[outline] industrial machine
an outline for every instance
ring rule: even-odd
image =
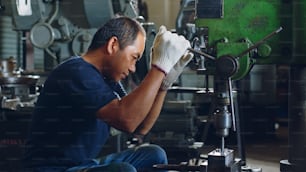
[[[15,1],[2,1],[1,7],[3,15],[12,15],[14,30],[17,31],[29,32],[28,38],[36,51],[42,50],[43,60],[43,70],[46,71],[51,70],[52,68],[63,60],[73,55],[79,55],[85,52],[92,37],[97,28],[105,23],[109,19],[114,17],[117,15],[123,15],[135,18],[138,17],[138,8],[137,1],[133,0],[129,1],[119,0],[102,2],[93,0],[89,1],[78,0],[76,1],[66,1],[62,2],[58,0],[34,0],[30,1],[19,0]],[[149,23],[145,23],[143,19],[139,18],[144,24],[147,29]]]
[[[305,36],[305,26],[302,18],[305,8],[305,3],[301,1],[270,1],[262,0],[258,1],[222,0],[181,0],[182,7],[177,19],[177,32],[186,36],[193,44],[193,52],[201,56],[193,63],[199,66],[189,66],[195,69],[197,75],[213,76],[213,85],[207,86],[213,88],[213,103],[219,103],[212,106],[214,111],[207,113],[212,116],[217,135],[221,136],[221,144],[218,149],[211,152],[199,164],[176,164],[156,166],[157,168],[172,169],[183,171],[250,171],[259,170],[242,168],[245,164],[244,157],[239,155],[240,160],[235,159],[232,151],[224,148],[224,137],[228,136],[227,129],[236,127],[230,121],[230,116],[234,115],[234,108],[227,109],[232,100],[229,95],[233,91],[227,88],[233,88],[237,91],[240,116],[245,119],[238,122],[245,126],[243,132],[251,135],[244,136],[252,137],[261,136],[273,133],[272,125],[276,123],[279,114],[284,113],[288,115],[287,125],[289,125],[289,159],[280,162],[280,171],[303,171],[305,167],[305,127],[304,98],[305,87],[303,74],[305,69],[305,51],[302,47]],[[285,87],[278,87],[277,79],[283,79],[287,80],[285,88],[288,93],[280,95],[278,91]],[[280,69],[285,69],[290,75],[286,78],[274,78],[281,73]],[[287,100],[282,102],[278,101],[281,97]],[[209,85],[209,77],[204,83]],[[180,89],[182,94],[187,90]],[[235,82],[226,82],[230,79]],[[183,80],[181,86],[187,80]]]
[[[188,171],[241,171],[245,163],[245,159],[236,159],[233,150],[225,148],[225,137],[229,136],[229,129],[233,127],[236,132],[236,126],[241,127],[235,122],[240,118],[235,118],[235,110],[234,105],[232,80],[238,80],[244,77],[248,74],[255,63],[256,59],[261,55],[267,57],[270,53],[270,46],[264,43],[265,41],[281,31],[281,27],[264,37],[256,43],[252,43],[248,38],[236,38],[235,34],[226,35],[226,38],[223,32],[227,33],[227,30],[216,31],[214,28],[215,22],[211,25],[206,23],[208,19],[215,18],[221,20],[223,19],[223,11],[225,6],[224,2],[206,1],[184,1],[182,12],[188,12],[187,17],[193,14],[196,19],[193,23],[185,22],[183,27],[182,22],[185,17],[183,13],[179,18],[178,24],[180,33],[186,35],[193,44],[193,49],[188,49],[196,55],[194,63],[198,66],[195,70],[198,75],[213,75],[213,90],[210,109],[208,115],[211,115],[205,126],[209,126],[211,120],[214,124],[216,135],[220,137],[221,143],[218,148],[208,153],[208,158],[202,160],[201,164],[193,165],[188,164],[178,165],[157,165],[156,168],[173,169],[181,171],[183,170]],[[218,39],[212,42],[210,38]],[[228,41],[234,38],[234,42]],[[238,144],[241,144],[240,140],[238,138]],[[211,33],[211,29],[216,32]],[[237,136],[240,137],[239,130]],[[229,6],[229,9],[234,8]],[[220,38],[218,34],[222,36]],[[243,169],[248,171],[249,169]]]

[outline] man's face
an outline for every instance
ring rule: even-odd
[[[136,63],[141,57],[144,51],[145,45],[145,36],[139,33],[136,39],[133,44],[126,46],[124,49],[120,50],[115,54],[111,63],[112,68],[110,73],[109,73],[111,78],[115,81],[119,81],[125,79],[130,73],[134,73],[136,70]]]

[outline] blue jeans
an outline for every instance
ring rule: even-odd
[[[150,144],[148,145],[141,145],[134,148],[128,149],[118,153],[115,153],[93,160],[89,163],[74,167],[68,169],[64,172],[84,172],[82,171],[91,172],[144,172],[157,171],[152,168],[154,164],[168,164],[167,156],[164,150],[159,146]]]

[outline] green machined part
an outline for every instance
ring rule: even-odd
[[[250,46],[246,43],[240,42],[242,43],[218,43],[217,46],[217,58],[218,58],[225,55],[231,55],[232,57],[236,57],[243,51],[245,50]],[[245,55],[239,58],[239,67],[237,72],[232,78],[233,80],[237,80],[241,79],[246,75],[247,75],[253,63],[253,60],[250,59],[248,54]]]
[[[271,48],[268,44],[263,44],[259,46],[258,49],[258,55],[261,57],[268,57],[271,53],[272,49]]]

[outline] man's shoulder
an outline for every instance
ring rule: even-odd
[[[84,65],[87,63],[81,58],[83,57],[77,56],[73,56],[69,58],[62,61],[56,68],[61,68],[63,66],[67,67],[66,66],[69,68],[69,66],[74,65],[72,64],[77,65]]]
[[[85,61],[80,57],[79,56],[75,56],[68,59],[67,59],[57,66],[54,70],[56,72],[62,72],[60,73],[67,72],[71,72],[76,74],[80,72],[80,73],[89,72],[91,71],[96,73],[97,71],[94,66],[90,64]]]

